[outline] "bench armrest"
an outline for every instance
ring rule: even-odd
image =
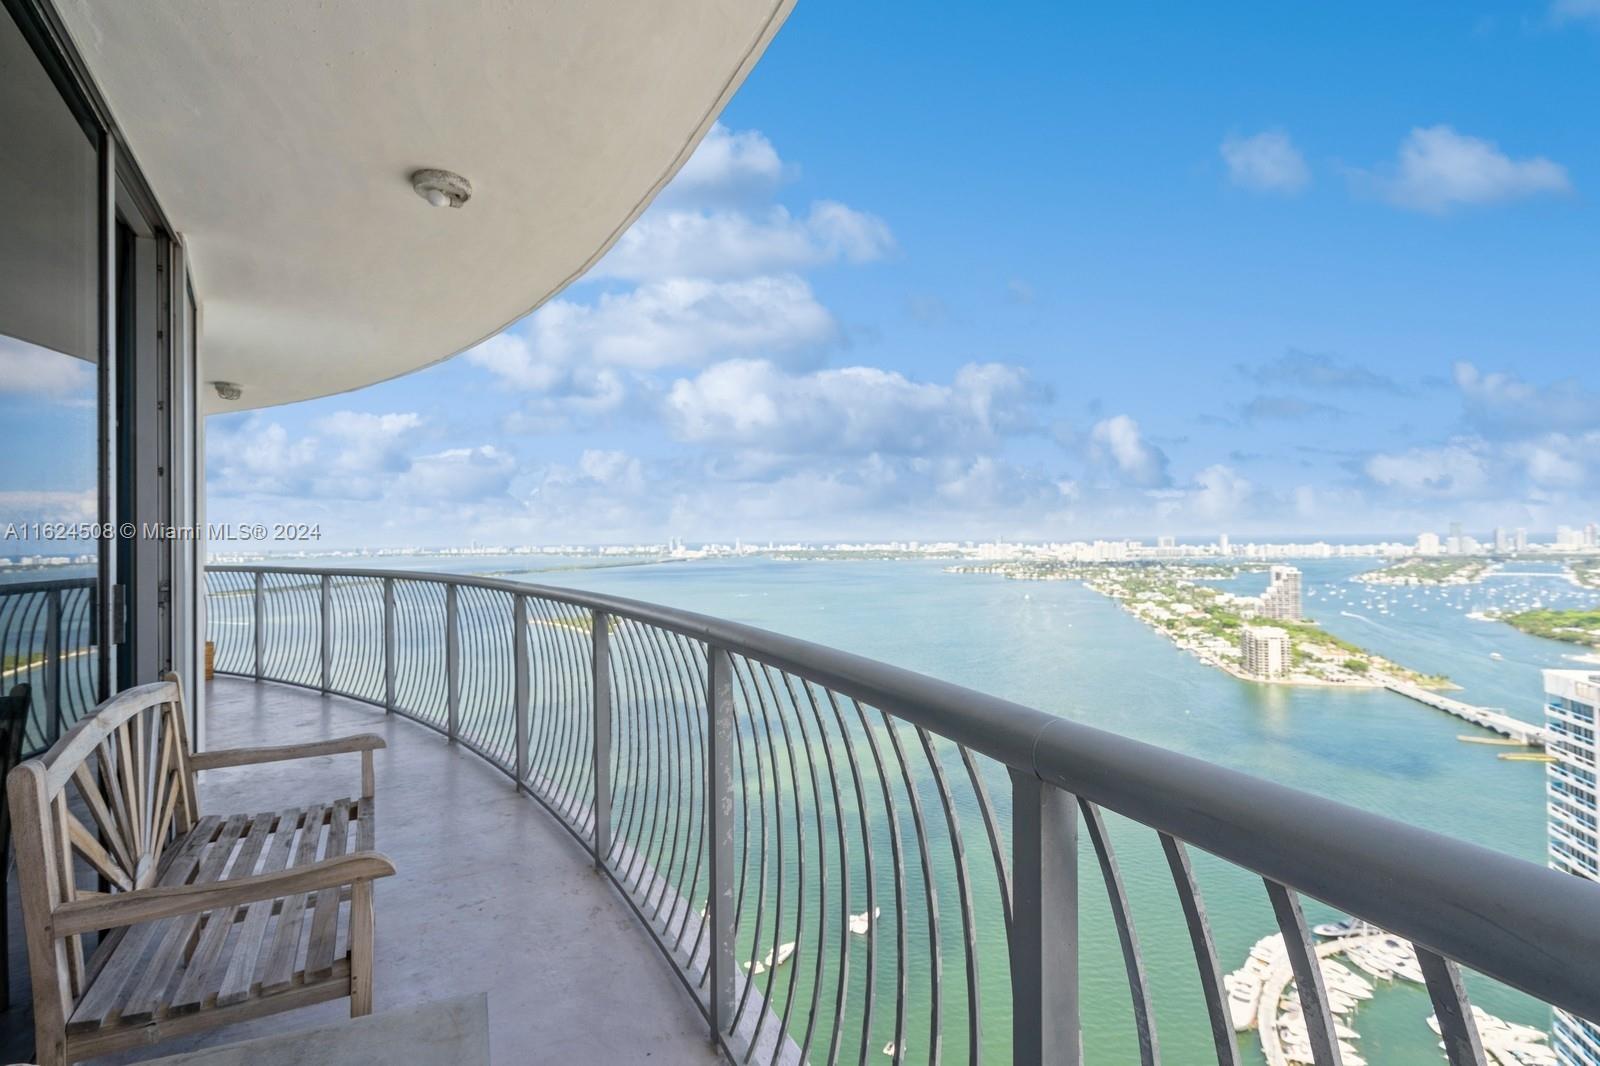
[[[368,733],[339,738],[289,745],[226,749],[196,753],[190,756],[190,765],[196,772],[211,769],[302,759],[329,755],[371,751],[386,748],[386,741],[376,734]]]
[[[296,868],[220,882],[140,889],[104,897],[63,902],[50,915],[51,935],[57,938],[166,918],[347,885],[393,875],[396,869],[387,857],[375,851],[361,851]]]

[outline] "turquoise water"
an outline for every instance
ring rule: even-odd
[[[721,616],[858,652],[1543,863],[1544,835],[1543,765],[1500,761],[1498,748],[1458,742],[1473,727],[1390,693],[1258,686],[1205,667],[1100,596],[1072,582],[1015,582],[985,575],[945,575],[942,562],[786,562],[746,559],[585,570],[505,572],[521,560],[457,560],[453,568],[618,594]],[[1598,597],[1566,584],[1556,573],[1496,578],[1475,586],[1417,589],[1362,585],[1348,579],[1371,563],[1304,562],[1307,613],[1332,631],[1415,669],[1448,674],[1462,686],[1461,698],[1535,720],[1541,716],[1541,667],[1572,666],[1570,646],[1525,636],[1500,623],[1472,620],[1467,614],[1490,606],[1586,604]],[[1155,835],[1124,823],[1112,825],[1149,971],[1164,1061],[1177,1064],[1214,1062],[1185,929]],[[1083,883],[1083,992],[1086,1052],[1093,1063],[1137,1061],[1128,993],[1116,940],[1096,871],[1086,868]],[[1356,1016],[1360,1052],[1372,1063],[1437,1063],[1443,1058],[1423,1020],[1431,1009],[1421,988],[1388,986]],[[1253,941],[1275,929],[1259,880],[1201,855],[1196,862],[1225,970],[1238,966]],[[1510,1020],[1548,1025],[1547,1008],[1486,981],[1469,982],[1476,1003]],[[985,965],[1004,966],[1001,930],[983,930]],[[1313,923],[1328,913],[1308,903]],[[1242,1061],[1262,1061],[1252,1046]],[[1251,574],[1237,584],[1265,581]]]

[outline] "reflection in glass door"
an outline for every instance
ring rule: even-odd
[[[9,13],[0,11],[0,236],[0,690],[27,683],[33,692],[26,747],[34,748],[55,737],[100,697],[105,653],[98,640],[99,593],[107,561],[100,525],[105,517],[101,465],[103,322],[103,173],[98,134],[63,97]]]

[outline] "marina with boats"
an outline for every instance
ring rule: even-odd
[[[1400,981],[1422,986],[1424,977],[1414,949],[1408,941],[1358,920],[1318,925],[1313,931],[1321,940],[1315,949],[1342,1062],[1347,1066],[1366,1066],[1367,1060],[1359,1052],[1358,1012],[1386,986]],[[1293,968],[1281,934],[1263,937],[1252,947],[1243,965],[1224,977],[1232,1023],[1237,1032],[1256,1031],[1267,1066],[1311,1066],[1314,1057],[1303,1009],[1295,984]],[[1554,1066],[1557,1057],[1548,1045],[1548,1035],[1537,1028],[1504,1021],[1474,1006],[1488,1066]],[[1442,1032],[1436,1017],[1425,1019],[1436,1036]]]

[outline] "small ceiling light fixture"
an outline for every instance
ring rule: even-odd
[[[428,168],[415,171],[411,176],[412,185],[417,194],[436,207],[460,208],[472,195],[472,184],[464,177],[448,170]]]
[[[238,400],[242,395],[242,390],[240,386],[234,383],[225,381],[215,381],[211,383],[217,394],[222,400],[233,401]]]

